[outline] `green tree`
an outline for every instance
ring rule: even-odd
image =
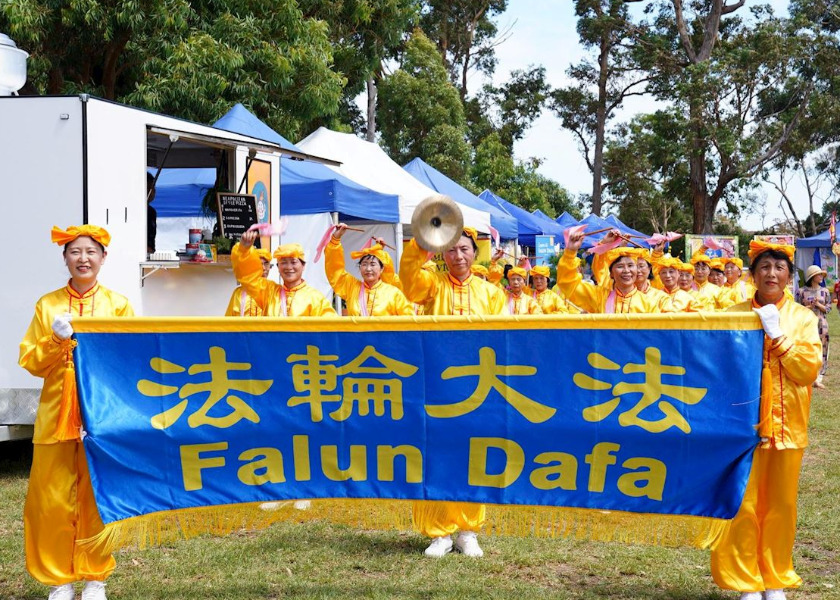
[[[499,134],[500,141],[511,153],[515,142],[521,139],[542,111],[550,90],[546,80],[545,68],[541,66],[532,66],[525,70],[513,70],[506,82],[499,86],[485,85],[479,97],[479,106],[484,120],[479,120],[478,131],[482,131],[482,123],[486,123]]]
[[[690,167],[686,184],[690,190],[694,233],[712,232],[716,212],[723,201],[733,205],[740,198],[733,188],[749,189],[751,180],[778,158],[809,110],[817,76],[809,65],[821,48],[815,48],[809,32],[800,30],[795,23],[775,18],[768,6],[752,9],[751,21],[739,19],[735,14],[745,4],[744,0],[728,4],[721,0],[699,3],[672,0],[658,4],[640,42],[638,60],[649,68],[653,77],[648,89],[659,99],[673,104],[682,114],[684,126],[683,151]]]
[[[585,160],[593,179],[590,200],[592,213],[601,215],[603,192],[605,188],[603,157],[608,123],[627,97],[642,94],[647,80],[633,59],[632,42],[634,28],[629,18],[625,0],[575,0],[575,11],[578,18],[577,29],[582,46],[595,55],[595,60],[586,59],[568,69],[567,74],[573,83],[552,93],[551,106],[564,128],[570,130],[578,140]]]
[[[352,130],[365,132],[368,141],[375,141],[376,129],[377,86],[383,74],[383,61],[397,58],[407,36],[419,18],[419,0],[298,0],[305,16],[319,19],[327,23],[334,56],[334,69],[346,78],[347,83],[343,89],[341,107],[336,121],[326,121],[322,124],[335,128],[349,125]],[[367,92],[367,109],[365,115],[359,110],[355,100],[362,92]]]
[[[312,120],[337,112],[344,80],[331,69],[331,51],[325,23],[304,17],[294,0],[83,0],[67,3],[50,0],[17,0],[0,4],[0,27],[8,30],[33,56],[29,93],[89,93],[201,122],[212,122],[225,113],[234,102],[242,102],[273,127],[292,139],[307,131]]]
[[[534,158],[523,162],[515,161],[508,150],[502,142],[498,133],[492,133],[483,140],[476,149],[472,170],[472,189],[478,192],[484,189],[489,189],[498,195],[530,212],[537,208],[552,218],[566,211],[579,219],[581,207],[564,188],[554,181],[538,173],[540,162]]]
[[[494,71],[497,63],[495,55],[495,47],[500,41],[497,37],[499,33],[494,19],[507,9],[507,0],[424,0],[422,9],[421,26],[426,35],[436,43],[452,81],[458,87],[462,101],[466,100],[468,74],[473,69],[490,76]]]
[[[381,104],[379,111],[381,143],[393,160],[403,164],[419,156],[457,181],[463,181],[469,159],[470,150],[466,140],[466,120],[458,92],[450,82],[440,55],[432,42],[418,28],[407,43],[400,68],[381,80],[379,93]]]

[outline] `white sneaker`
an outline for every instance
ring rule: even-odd
[[[50,588],[50,592],[47,600],[75,600],[75,591],[73,585],[69,583],[59,586],[54,586]]]
[[[311,505],[311,501],[307,500],[299,500],[294,502],[294,509],[301,510],[306,510],[310,509]]]
[[[769,589],[765,591],[765,597],[764,595],[765,600],[786,600],[786,596],[784,590],[780,589]]]
[[[105,584],[100,581],[90,580],[92,581],[87,581],[81,596],[81,600],[107,600],[105,592]]]
[[[762,592],[743,592],[740,596],[740,600],[762,600],[763,596]]]
[[[451,536],[446,536],[434,538],[423,554],[427,556],[436,558],[440,558],[452,551],[453,544]]]
[[[466,556],[478,558],[483,557],[484,553],[477,541],[477,536],[475,532],[469,531],[461,531],[458,536],[455,543],[456,546],[459,551]]]

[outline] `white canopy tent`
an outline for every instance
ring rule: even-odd
[[[299,142],[297,146],[305,152],[315,154],[321,153],[341,163],[338,167],[330,167],[353,181],[378,192],[399,195],[399,212],[401,225],[410,225],[414,210],[421,201],[437,192],[421,183],[390,158],[378,145],[361,139],[353,134],[337,132],[321,127]],[[490,213],[459,204],[466,226],[471,226],[484,233],[490,233]]]

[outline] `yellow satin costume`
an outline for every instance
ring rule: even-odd
[[[528,315],[543,314],[543,311],[539,303],[531,296],[523,292],[517,297],[511,292],[506,293],[506,300],[507,312],[512,315]]]
[[[604,286],[587,284],[582,281],[582,276],[577,269],[578,260],[574,252],[564,251],[557,265],[557,283],[564,295],[573,303],[589,313],[605,313],[610,295],[614,293],[614,313],[648,313],[659,312],[658,304],[635,288],[628,294],[623,294],[617,290]]]
[[[722,588],[745,592],[798,587],[802,581],[793,568],[792,554],[796,529],[798,482],[803,453],[808,441],[807,430],[811,400],[811,386],[818,376],[822,361],[822,353],[816,318],[810,310],[784,296],[777,305],[780,313],[780,325],[784,335],[774,341],[764,336],[764,363],[772,375],[772,434],[768,441],[755,450],[751,473],[741,508],[713,549],[711,559],[711,568],[714,581]],[[730,311],[748,311],[759,305],[749,301],[730,307]]]
[[[324,250],[325,264],[325,271],[330,284],[336,294],[345,300],[348,316],[361,316],[360,292],[363,285],[365,290],[366,311],[368,316],[414,315],[414,307],[406,298],[402,291],[396,287],[380,280],[371,287],[350,274],[346,271],[343,246],[339,240],[332,238]]]
[[[430,303],[431,311],[426,314],[440,315],[500,315],[505,313],[505,295],[496,286],[471,274],[462,283],[447,273],[432,273],[422,269],[427,253],[412,239],[405,248],[400,263],[400,271],[404,289],[410,301],[422,304]],[[413,507],[413,526],[423,535],[434,538],[450,535],[458,530],[478,532],[485,522],[486,505],[472,503],[416,501]]]
[[[89,317],[129,317],[134,315],[133,309],[125,297],[96,283],[87,293],[81,295],[69,285],[44,296],[36,303],[35,314],[20,346],[19,364],[33,375],[44,379],[34,428],[32,464],[24,513],[24,535],[27,569],[34,579],[46,585],[57,586],[82,580],[105,580],[116,566],[112,554],[82,548],[76,544],[77,540],[91,537],[102,531],[103,525],[94,500],[85,454],[81,440],[60,441],[55,437],[67,361],[76,342],[71,339],[61,340],[52,333],[52,323],[55,316],[69,311],[75,319]]]
[[[312,317],[335,316],[336,312],[321,292],[302,281],[296,286],[290,289],[262,276],[263,271],[261,261],[253,246],[245,250],[238,242],[231,251],[231,260],[236,278],[263,311],[264,316]],[[285,308],[282,304],[282,297],[285,293]]]
[[[551,290],[547,289],[541,292],[532,291],[531,295],[539,305],[542,310],[543,314],[569,314],[571,312],[563,298]]]
[[[263,316],[263,311],[254,299],[250,297],[244,287],[240,285],[234,289],[225,312],[225,316],[232,316],[237,317],[241,316],[248,317],[256,317]]]

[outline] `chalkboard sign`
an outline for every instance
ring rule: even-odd
[[[258,223],[258,219],[256,207],[256,196],[249,194],[218,193],[217,196],[220,230],[223,237],[238,241],[243,233],[247,231],[251,225]],[[259,248],[259,237],[255,244]]]

